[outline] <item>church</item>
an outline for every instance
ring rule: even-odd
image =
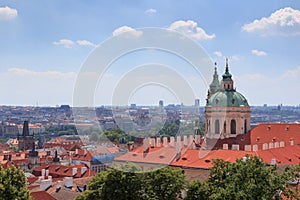
[[[226,138],[235,137],[241,134],[246,134],[250,129],[250,107],[246,98],[240,93],[236,90],[234,86],[234,82],[230,73],[228,63],[228,59],[226,59],[226,63],[225,72],[222,76],[222,80],[219,82],[219,77],[217,71],[217,67],[215,66],[213,78],[212,82],[209,86],[206,102],[205,113],[205,137],[211,139],[222,139]]]

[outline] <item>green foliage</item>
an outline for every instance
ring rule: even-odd
[[[166,122],[161,130],[159,130],[159,134],[163,136],[176,136],[178,132],[180,124],[180,120],[174,120]]]
[[[186,184],[185,176],[180,169],[173,169],[169,167],[165,167],[160,169],[153,171],[144,174],[145,189],[146,199],[174,200],[179,198],[181,194],[181,192],[184,188]]]
[[[214,200],[219,199],[281,199],[281,194],[285,194],[285,196],[290,196],[294,195],[289,189],[288,180],[292,180],[296,177],[292,170],[286,168],[283,173],[279,173],[277,167],[265,163],[257,156],[252,157],[248,156],[246,162],[241,159],[236,161],[236,163],[231,163],[220,160],[214,160],[214,165],[210,171],[210,175],[207,181],[203,183],[197,181],[189,185],[187,193],[187,200],[194,199],[212,199]]]
[[[77,196],[77,200],[93,200],[97,199],[114,200],[122,200],[157,199],[177,199],[180,195],[182,189],[184,188],[185,182],[184,174],[181,173],[181,170],[174,170],[168,167],[164,168],[151,172],[144,173],[140,173],[141,169],[136,165],[131,163],[127,163],[117,168],[110,169],[105,172],[101,172],[96,175],[88,185],[88,190],[84,192],[84,194],[78,197]]]
[[[77,136],[77,130],[75,125],[58,125],[60,126],[56,125],[57,126],[51,125],[53,126],[49,126],[45,128],[45,132],[43,133],[56,133],[60,135],[71,135],[76,134]]]
[[[14,200],[31,200],[30,194],[29,191],[26,186],[26,179],[22,171],[19,169],[13,166],[5,170],[0,165],[0,199],[3,200],[13,199]]]
[[[207,200],[208,192],[208,187],[206,183],[207,182],[202,182],[198,180],[196,180],[192,182],[188,187],[186,200]]]

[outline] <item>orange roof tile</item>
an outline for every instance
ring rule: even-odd
[[[33,199],[34,200],[58,200],[51,195],[45,191],[37,191],[35,192],[31,192],[30,194]]]
[[[115,161],[125,161],[132,162],[149,163],[158,164],[169,165],[175,159],[176,153],[176,148],[174,147],[159,147],[149,148],[149,151],[146,153],[142,152],[144,151],[143,146],[141,146],[125,154],[115,158]]]

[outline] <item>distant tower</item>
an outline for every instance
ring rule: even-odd
[[[29,129],[29,125],[27,119],[25,122],[24,120],[22,135],[21,134],[20,136],[18,132],[18,144],[19,151],[23,151],[30,150],[34,141],[34,134],[32,135],[30,135]]]
[[[232,76],[229,72],[228,59],[226,59],[226,65],[225,72],[222,76],[221,84],[219,83],[217,69],[215,66],[215,71],[213,76],[213,80],[211,84],[208,92],[207,101],[205,109],[205,133],[207,138],[220,138],[235,137],[239,134],[243,134],[248,132],[250,128],[250,107],[248,103],[246,98],[240,93],[235,90],[233,81]]]
[[[198,108],[200,107],[200,99],[195,99],[195,107]]]
[[[38,166],[40,166],[40,159],[38,153],[35,149],[35,143],[33,140],[32,145],[32,149],[29,153],[28,161],[29,159],[28,167],[28,169],[31,173],[32,169],[33,169]]]
[[[163,100],[160,100],[159,103],[159,107],[162,111],[164,107],[164,103]]]

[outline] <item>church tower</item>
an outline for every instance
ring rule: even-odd
[[[247,133],[250,129],[250,107],[246,98],[234,88],[234,81],[232,80],[232,76],[229,71],[228,60],[226,58],[226,63],[225,72],[222,76],[221,82],[219,82],[218,77],[217,70],[216,66],[214,72],[213,79],[208,92],[206,105],[205,110],[205,134],[207,138],[216,139],[221,139],[225,138],[234,137],[239,134],[243,134]]]

